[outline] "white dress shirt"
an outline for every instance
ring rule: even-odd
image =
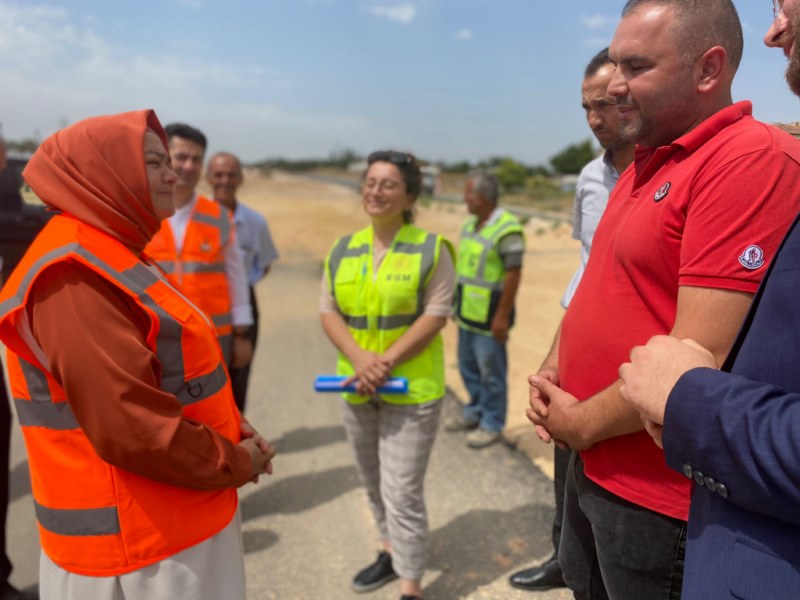
[[[589,258],[593,237],[606,206],[611,192],[619,179],[619,175],[613,163],[613,155],[607,150],[604,154],[591,161],[582,169],[577,183],[574,207],[573,226],[573,238],[581,241],[581,263],[569,283],[561,301],[562,307],[567,308],[579,284]]]

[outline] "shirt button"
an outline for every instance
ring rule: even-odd
[[[724,484],[720,483],[716,483],[716,490],[719,495],[724,498],[728,498],[729,494],[729,492],[727,488]]]
[[[692,467],[688,464],[684,464],[682,468],[683,475],[687,477],[687,478],[692,479],[693,477],[693,471]]]
[[[704,486],[704,477],[703,473],[699,471],[695,471],[693,474],[693,478],[696,483],[700,486]]]
[[[710,477],[705,477],[704,480],[704,484],[706,488],[712,492],[716,492],[716,483],[714,479]]]

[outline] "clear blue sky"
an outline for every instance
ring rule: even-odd
[[[155,108],[164,123],[180,119],[206,131],[212,150],[231,150],[249,162],[268,157],[321,157],[348,147],[362,153],[388,147],[410,150],[429,160],[475,160],[507,154],[530,164],[544,163],[558,150],[589,135],[580,106],[580,79],[587,60],[610,41],[625,0],[217,0],[0,0],[0,118],[6,138],[41,137],[83,117],[148,107]],[[734,89],[735,99],[753,99],[756,117],[769,121],[800,120],[800,101],[789,93],[783,78],[785,59],[780,52],[763,47],[762,37],[771,20],[770,0],[735,0],[745,29],[745,55]]]

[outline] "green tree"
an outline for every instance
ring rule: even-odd
[[[459,162],[445,163],[442,167],[442,171],[448,173],[453,173],[464,174],[470,171],[472,167],[469,161],[460,161]]]
[[[528,176],[528,168],[524,165],[510,158],[504,158],[499,161],[495,171],[498,181],[505,191],[517,190],[525,186]]]
[[[595,152],[593,148],[591,139],[587,139],[580,143],[571,145],[552,157],[550,161],[556,172],[563,174],[579,174],[583,167],[595,157]]]

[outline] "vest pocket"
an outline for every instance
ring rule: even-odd
[[[488,319],[491,301],[491,289],[468,285],[464,285],[462,291],[460,311],[462,317],[466,320],[472,321],[480,323],[485,323]]]

